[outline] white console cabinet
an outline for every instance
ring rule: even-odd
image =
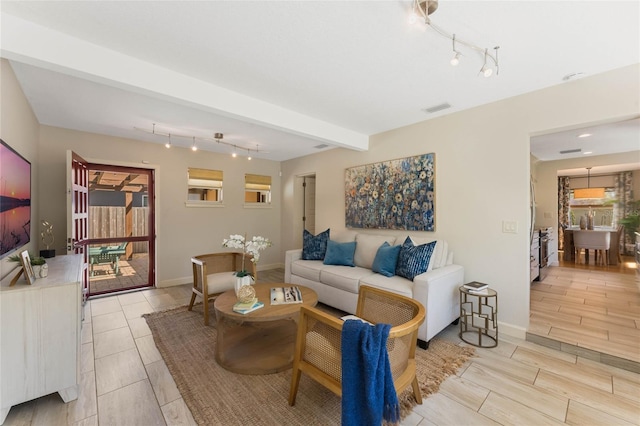
[[[0,426],[13,406],[57,391],[65,403],[77,399],[79,379],[81,320],[81,255],[66,255],[47,259],[48,273],[47,278],[38,278],[29,286],[22,276],[13,287],[9,287],[10,281],[19,269],[11,272],[0,284]]]

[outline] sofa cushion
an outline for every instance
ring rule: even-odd
[[[320,272],[325,266],[322,261],[302,260],[297,260],[291,263],[291,274],[316,282],[320,282]]]
[[[332,240],[329,240],[327,244],[327,248],[323,263],[326,265],[341,265],[354,267],[354,253],[356,249],[356,241],[340,243]]]
[[[385,242],[392,246],[395,242],[396,238],[392,236],[374,235],[358,233],[356,236],[355,240],[357,244],[354,256],[354,262],[356,266],[359,266],[364,268],[371,269],[375,257],[377,253],[378,248]]]
[[[436,245],[436,241],[421,245],[415,246],[411,238],[407,237],[401,248],[396,269],[396,274],[412,281],[415,276],[425,272],[428,270],[429,263]]]
[[[356,294],[358,293],[360,280],[364,277],[375,274],[371,270],[359,267],[335,266],[326,266],[326,264],[320,272],[320,283]]]
[[[303,232],[303,243],[302,260],[323,260],[325,256],[328,241],[330,234],[330,228],[324,231],[315,236],[305,229]]]
[[[443,240],[435,240],[431,238],[424,238],[416,237],[412,236],[411,238],[415,245],[421,245],[429,243],[435,241],[436,243],[435,249],[429,264],[428,271],[442,267],[446,266],[446,263],[448,255],[448,243]]]
[[[405,278],[399,276],[387,277],[380,274],[374,274],[362,278],[360,284],[363,285],[368,285],[377,288],[389,291],[409,297],[413,297],[413,282]]]
[[[394,276],[396,268],[398,257],[401,247],[402,246],[392,246],[386,241],[378,248],[372,267],[372,271],[388,277]]]

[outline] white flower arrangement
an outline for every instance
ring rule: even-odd
[[[245,259],[245,255],[248,254],[252,255],[251,261],[255,264],[257,264],[259,260],[261,251],[271,246],[272,242],[268,239],[261,236],[253,236],[249,241],[245,236],[237,234],[236,235],[232,235],[227,239],[223,239],[222,247],[242,249],[243,256],[242,260],[243,270],[236,273],[236,276],[241,277],[251,274],[244,269]]]

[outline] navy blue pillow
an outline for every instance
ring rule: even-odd
[[[327,243],[329,239],[330,228],[314,237],[313,235],[305,229],[303,232],[303,243],[302,260],[323,260],[324,258],[327,247]]]
[[[330,240],[328,240],[327,248],[323,263],[327,265],[341,265],[354,267],[354,255],[356,247],[356,241],[350,242],[340,243]]]
[[[372,265],[372,271],[388,277],[391,277],[395,275],[396,267],[401,246],[391,246],[386,240],[378,249]]]
[[[436,241],[417,246],[414,245],[410,237],[407,237],[402,246],[398,258],[398,262],[396,268],[396,274],[411,280],[416,276],[427,271],[430,259],[434,251],[436,245]]]

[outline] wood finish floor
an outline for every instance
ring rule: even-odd
[[[459,425],[640,425],[640,374],[595,362],[577,355],[554,350],[534,343],[501,335],[498,347],[491,349],[478,349],[475,356],[442,384],[439,392],[427,398],[403,422],[403,426]],[[148,290],[91,300],[87,305],[82,344],[81,383],[78,400],[65,405],[56,393],[12,408],[4,425],[101,425],[144,426],[153,424],[182,425],[193,424],[193,420],[153,342],[150,331],[140,314],[185,304],[190,294],[190,285]],[[283,282],[283,270],[260,272],[259,282]],[[458,337],[458,327],[451,325],[438,336],[465,346]],[[282,395],[282,403],[287,405],[287,395]]]
[[[578,265],[567,262],[561,263],[559,267],[551,267],[548,276],[541,282],[534,282],[531,286],[530,319],[528,340],[571,353],[575,353],[593,360],[628,369],[640,373],[640,283],[639,276],[630,257],[625,257],[620,265],[613,267],[590,265]]]

